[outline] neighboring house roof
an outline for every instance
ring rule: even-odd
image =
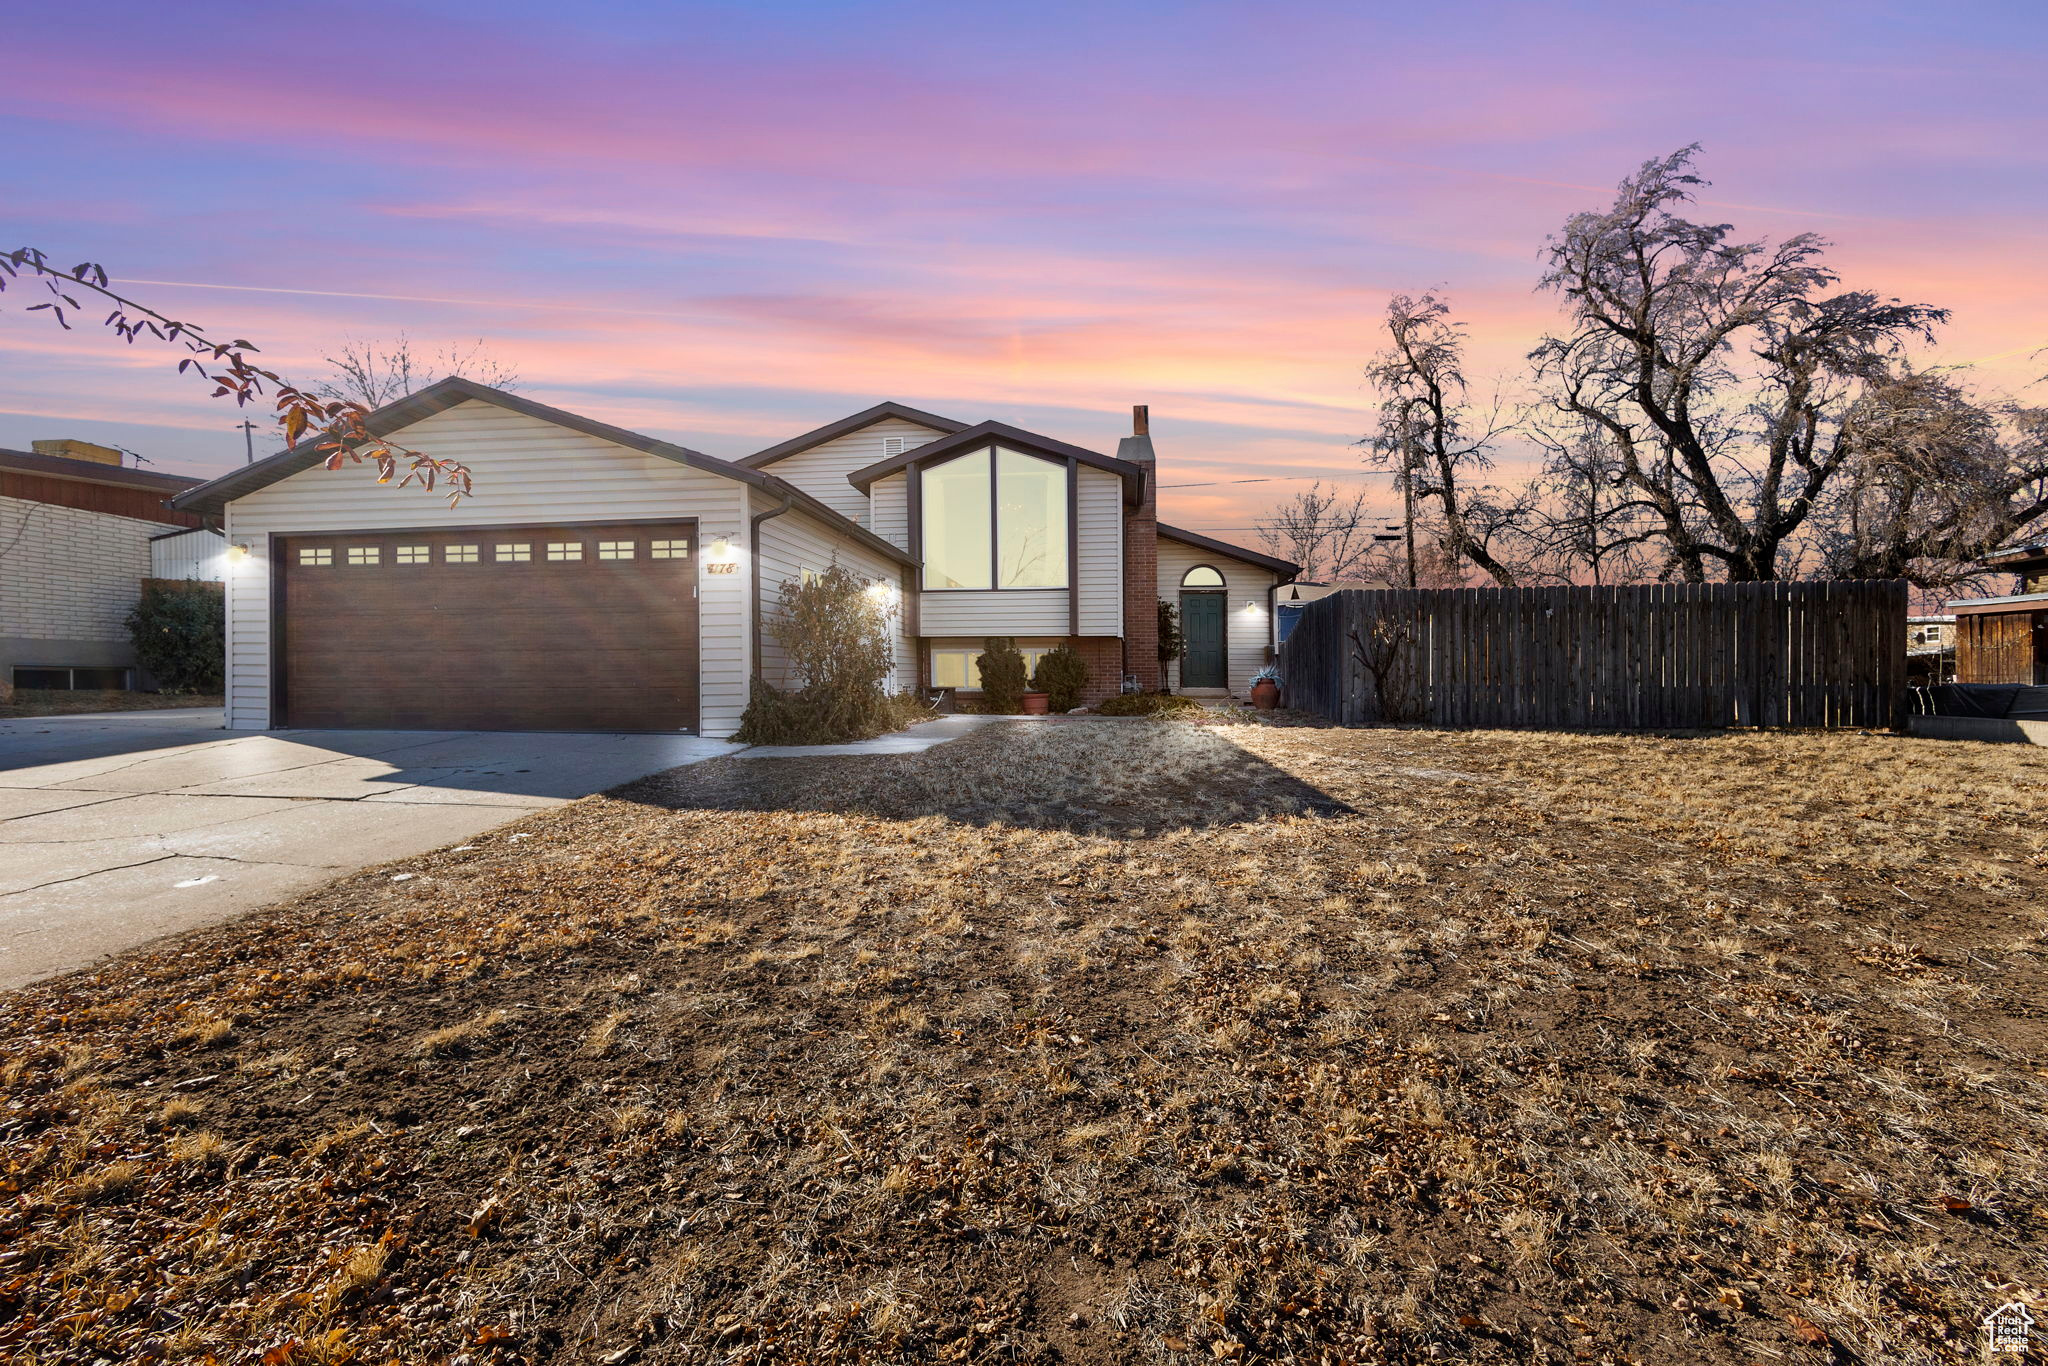
[[[26,474],[162,492],[168,495],[193,487],[202,482],[198,479],[99,463],[95,461],[49,456],[38,453],[0,449],[0,469]]]
[[[1300,567],[1291,562],[1193,532],[1172,527],[1162,523],[1157,525],[1157,532],[1161,537],[1199,548],[1208,550],[1269,569],[1282,576],[1281,583],[1291,581],[1300,571]]]
[[[917,562],[900,548],[856,524],[812,496],[780,478],[671,443],[606,424],[465,379],[450,377],[371,413],[365,424],[373,435],[384,436],[469,400],[486,402],[611,443],[739,481],[779,497],[899,564],[913,565]],[[310,440],[189,490],[172,500],[173,507],[218,517],[226,503],[320,464],[330,453],[319,449],[324,437]]]
[[[166,505],[171,496],[199,485],[201,480],[84,460],[12,450],[0,450],[0,496],[174,525],[189,521],[189,515],[169,511]]]
[[[759,468],[888,419],[900,419],[947,434],[962,431],[967,424],[891,401],[884,402],[739,459],[735,463],[751,468]]]
[[[2009,561],[2037,559],[2048,557],[2048,543],[2035,542],[1991,551],[1982,558],[1981,563],[1991,566],[1995,566]]]
[[[921,463],[942,460],[980,445],[999,444],[1062,461],[1069,459],[1117,474],[1124,482],[1126,501],[1135,504],[1142,501],[1145,473],[1144,467],[995,421],[986,421],[956,431],[951,435],[865,467],[848,475],[848,481],[865,494],[876,480],[906,468],[913,460]]]

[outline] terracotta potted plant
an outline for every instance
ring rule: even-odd
[[[1250,701],[1256,709],[1271,710],[1278,706],[1280,695],[1280,680],[1277,671],[1269,667],[1254,675],[1250,692]]]
[[[1047,692],[1028,691],[1021,695],[1022,713],[1028,715],[1045,715],[1049,713],[1050,696]]]

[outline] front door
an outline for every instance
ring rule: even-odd
[[[1227,686],[1227,660],[1225,642],[1225,594],[1215,592],[1184,592],[1181,596],[1181,620],[1184,642],[1180,684],[1182,688],[1223,688]]]

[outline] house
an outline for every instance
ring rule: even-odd
[[[2013,574],[2012,593],[2003,596],[1953,601],[1947,605],[1956,618],[1956,681],[1967,684],[2048,684],[2048,543],[2003,549],[1984,558],[1983,564]]]
[[[1956,617],[1952,614],[1942,615],[1913,615],[1908,617],[1907,654],[1907,670],[1909,681],[1924,685],[1953,682],[1955,673]]]
[[[168,509],[166,499],[197,486],[201,481],[126,467],[119,450],[78,440],[34,441],[32,451],[0,450],[0,685],[36,688],[129,688],[150,681],[139,676],[126,624],[145,577],[222,578],[224,540],[202,528],[200,515]]]
[[[1240,693],[1272,655],[1272,591],[1295,573],[1290,563],[1156,522],[1154,456],[1143,410],[1113,456],[993,421],[973,423],[883,403],[731,462],[473,383],[449,378],[371,415],[375,434],[472,468],[477,491],[459,504],[324,470],[315,442],[282,452],[180,495],[174,506],[225,530],[228,552],[229,726],[685,730],[722,737],[738,728],[752,678],[789,682],[773,629],[782,583],[837,562],[863,574],[894,611],[893,689],[977,689],[974,659],[989,636],[1011,636],[1028,655],[1071,641],[1090,663],[1089,700],[1166,681],[1157,653],[1157,601],[1178,601],[1190,644],[1176,671],[1184,689]]]

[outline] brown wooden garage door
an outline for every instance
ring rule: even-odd
[[[282,724],[297,727],[528,730],[694,731],[698,723],[698,626],[694,522],[293,536],[279,545]]]

